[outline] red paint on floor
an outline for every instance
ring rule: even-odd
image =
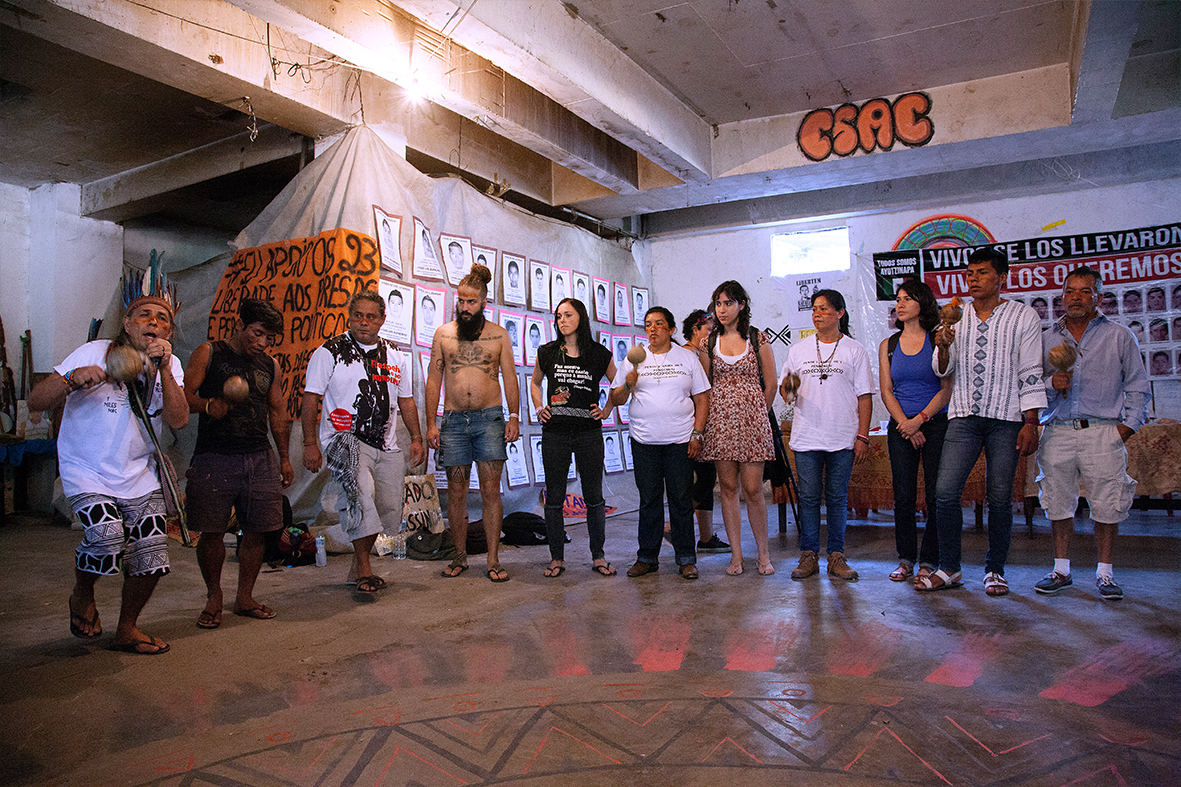
[[[638,665],[645,671],[674,671],[680,668],[689,644],[691,629],[688,623],[682,619],[666,615],[657,615],[642,619],[633,619],[631,623],[631,634],[634,646],[637,653],[633,663]]]
[[[882,623],[872,622],[857,627],[851,631],[846,631],[839,647],[832,649],[828,655],[829,673],[834,674],[868,677],[883,667],[891,657],[898,644],[899,634],[896,630]]]
[[[985,636],[977,634],[969,634],[964,637],[958,649],[953,653],[937,668],[925,678],[926,682],[941,685],[964,688],[972,686],[983,673],[986,664],[994,660],[1000,652],[1001,639],[999,633],[991,636]]]
[[[1142,639],[1117,644],[1095,655],[1091,660],[1071,669],[1055,684],[1039,693],[1042,698],[1062,700],[1086,707],[1096,707],[1134,684],[1178,669],[1176,652],[1170,644],[1154,640]]]

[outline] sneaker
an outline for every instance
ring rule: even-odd
[[[859,578],[859,573],[848,565],[842,552],[834,552],[828,554],[827,567],[827,573],[832,576],[849,581],[857,581]]]
[[[796,568],[791,571],[791,578],[797,580],[806,578],[818,573],[819,567],[817,553],[812,551],[802,551],[800,557],[799,562]]]
[[[697,541],[697,552],[720,553],[730,552],[731,548],[729,544],[720,540],[715,533],[709,541]]]
[[[1124,595],[1122,589],[1117,585],[1112,577],[1099,577],[1097,580],[1097,585],[1100,595],[1103,600],[1118,600],[1122,599]]]
[[[1057,594],[1061,589],[1072,586],[1072,578],[1070,574],[1063,575],[1056,571],[1052,571],[1035,584],[1035,591],[1040,594],[1047,595]]]

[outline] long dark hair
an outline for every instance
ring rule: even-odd
[[[907,279],[899,285],[898,290],[905,293],[919,304],[920,311],[918,320],[921,328],[926,332],[932,331],[940,322],[939,313],[939,308],[932,290],[927,284],[916,279]],[[895,327],[901,329],[905,326],[901,320],[895,320]]]
[[[738,333],[743,339],[747,339],[750,327],[751,317],[749,296],[743,286],[735,280],[728,280],[719,285],[715,290],[711,298],[711,306],[716,311],[716,304],[719,297],[723,294],[742,304],[736,327]],[[724,328],[715,316],[715,326],[712,333],[720,335]]]
[[[814,306],[817,299],[823,297],[834,310],[838,310],[845,311],[839,322],[839,331],[842,333],[851,337],[849,326],[849,315],[846,306],[845,299],[841,293],[833,289],[823,289],[814,293],[811,297],[811,305]]]
[[[702,320],[714,320],[713,315],[701,309],[695,309],[682,321],[682,331],[685,341],[691,340],[693,334]]]
[[[555,345],[555,350],[565,344],[565,338],[559,329],[556,314],[558,308],[563,304],[569,303],[579,316],[579,322],[576,332],[576,342],[580,355],[588,351],[591,346],[595,344],[587,310],[581,300],[572,297],[568,297],[561,300],[555,307],[554,331],[556,339],[550,343]]]

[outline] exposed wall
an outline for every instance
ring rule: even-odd
[[[29,191],[8,186],[1,187],[0,266],[4,280],[2,307],[10,350],[17,334],[32,329],[34,369],[39,372],[46,371],[85,341],[91,319],[97,317],[109,321],[119,317],[117,286],[122,267],[122,227],[80,216],[80,188],[71,184],[49,184]]]
[[[753,324],[780,327],[786,324],[784,313],[788,293],[778,289],[770,273],[770,236],[776,233],[849,226],[852,263],[849,274],[835,285],[848,301],[854,336],[871,351],[876,372],[876,347],[888,334],[885,305],[875,302],[872,254],[891,249],[905,230],[929,216],[950,213],[969,216],[986,226],[998,240],[1029,238],[1141,227],[1178,221],[1181,180],[1173,179],[1111,187],[1081,188],[1073,192],[949,205],[936,210],[905,210],[850,218],[747,228],[655,240],[637,244],[633,250],[646,268],[650,265],[654,303],[668,306],[679,319],[692,308],[704,308],[714,287],[725,279],[738,279],[752,295]],[[875,395],[875,419],[888,418]],[[781,362],[787,352],[783,344],[775,343],[777,360]],[[1063,224],[1042,230],[1060,220]]]

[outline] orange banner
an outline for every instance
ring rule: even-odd
[[[284,315],[284,332],[276,337],[270,352],[281,368],[281,383],[289,418],[298,419],[307,366],[311,353],[328,339],[347,330],[347,306],[352,295],[363,289],[376,289],[379,269],[378,247],[374,238],[356,231],[342,228],[326,231],[314,237],[289,240],[236,251],[220,283],[209,318],[209,339],[228,339],[232,334],[241,301],[249,297],[270,301]]]

